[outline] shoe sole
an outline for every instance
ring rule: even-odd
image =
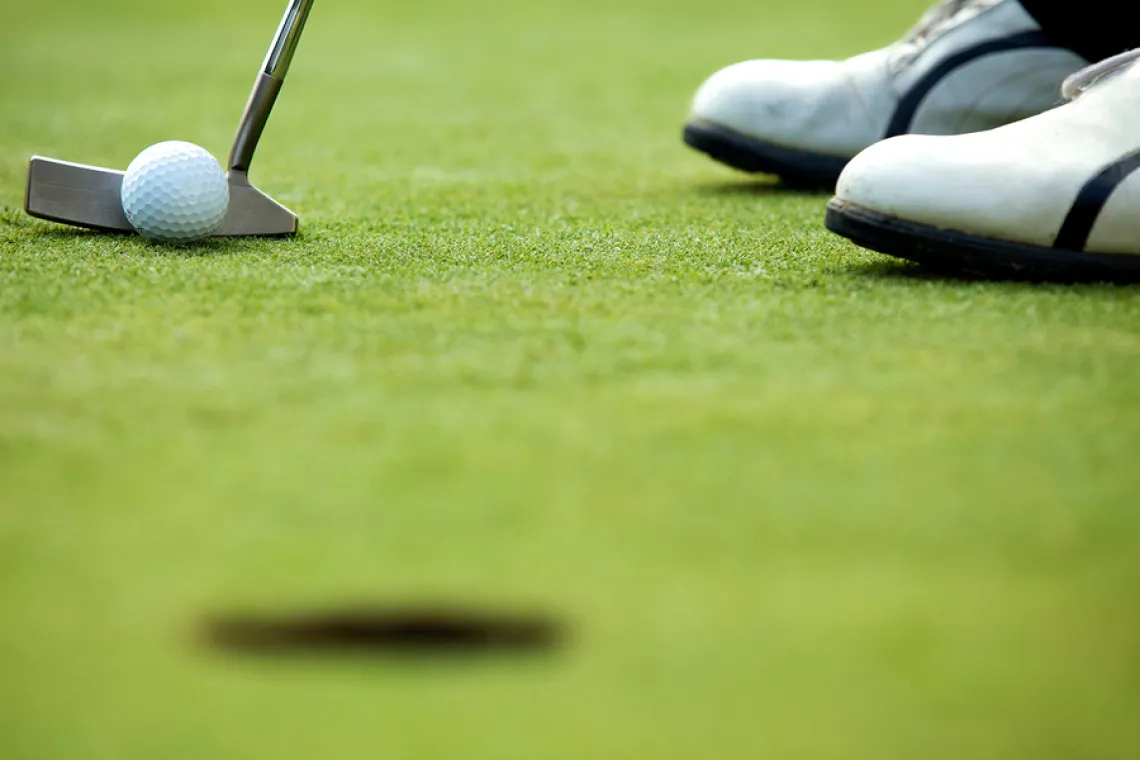
[[[839,175],[850,159],[802,151],[779,146],[741,134],[701,119],[693,119],[684,126],[683,141],[689,146],[728,166],[749,173],[765,173],[779,176],[787,184],[802,188],[833,190]]]
[[[826,228],[865,248],[941,270],[947,269],[986,276],[998,275],[1032,279],[1140,281],[1140,255],[1124,254],[1095,254],[998,240],[905,221],[884,215],[835,198],[828,203],[825,221]]]

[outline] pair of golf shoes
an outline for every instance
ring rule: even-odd
[[[1091,65],[1073,51],[1054,45],[1016,0],[947,0],[929,11],[910,34],[892,46],[842,61],[748,60],[717,72],[697,91],[684,138],[689,145],[738,170],[779,175],[787,185],[835,190],[826,215],[826,227],[864,247],[938,267],[977,272],[1014,272],[1078,278],[1140,277],[1140,117],[1140,50]]]

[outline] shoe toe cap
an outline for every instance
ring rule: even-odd
[[[839,200],[882,215],[932,227],[1005,240],[1040,245],[1051,245],[1071,200],[1070,184],[1047,167],[1037,166],[1013,146],[1003,145],[981,134],[961,136],[906,135],[882,141],[859,153],[845,168],[838,181],[835,195]]]
[[[720,126],[746,136],[790,147],[850,155],[863,147],[872,139],[860,122],[864,121],[852,107],[855,101],[840,63],[832,61],[751,60],[730,66],[717,72],[702,85],[693,99],[691,111],[693,118]]]

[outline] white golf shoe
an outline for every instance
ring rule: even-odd
[[[1031,116],[1058,105],[1057,91],[1063,79],[1088,63],[1078,55],[1049,41],[1033,18],[1014,0],[945,0],[930,10],[906,38],[888,47],[841,61],[750,60],[716,72],[696,93],[684,134],[685,143],[736,169],[780,175],[788,184],[831,187],[847,162],[860,151],[885,138],[908,133],[958,134],[992,128]]]
[[[1071,76],[1064,84],[1065,105],[1020,122],[984,132],[955,136],[905,135],[876,144],[853,159],[840,176],[835,198],[828,205],[826,227],[872,250],[933,265],[981,272],[1003,271],[1080,279],[1106,277],[1113,279],[1140,277],[1140,124],[1140,56],[1139,50],[1114,57]]]

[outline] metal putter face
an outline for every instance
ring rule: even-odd
[[[249,166],[289,67],[314,0],[291,0],[246,105],[230,156],[228,173],[230,201],[226,217],[216,236],[288,236],[297,233],[298,217],[251,184],[248,177]],[[31,217],[107,232],[134,232],[122,209],[121,189],[124,172],[36,156],[30,160],[24,208]]]
[[[246,172],[234,169],[228,173],[230,196],[230,201],[226,217],[220,230],[215,235],[220,236],[287,236],[296,234],[298,226],[298,218],[292,211],[275,201],[250,183]]]
[[[123,213],[120,194],[124,172],[36,156],[30,161],[24,210],[31,216],[51,221],[106,232],[132,233],[133,229]],[[230,202],[225,221],[216,235],[224,237],[253,236],[288,236],[297,233],[298,219],[295,214],[252,185],[245,171],[231,170],[228,174],[230,189]]]
[[[132,228],[124,214],[120,194],[123,172],[35,156],[30,161],[25,200],[25,210],[29,215],[46,220],[109,232],[133,232]]]

